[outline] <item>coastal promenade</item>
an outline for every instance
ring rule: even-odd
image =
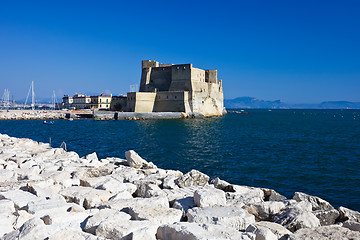
[[[69,111],[63,110],[27,110],[23,109],[15,110],[6,110],[2,109],[4,110],[0,110],[0,120],[8,120],[29,119],[64,119],[66,115],[66,113],[69,113]]]
[[[234,185],[218,178],[210,180],[209,176],[196,170],[185,173],[175,170],[166,170],[158,168],[154,163],[145,160],[132,150],[125,152],[125,159],[111,157],[99,160],[95,152],[81,158],[76,152],[66,151],[61,148],[52,148],[48,143],[39,143],[29,139],[16,138],[0,133],[0,239],[141,239],[159,239],[163,240],[178,239],[193,240],[216,239],[335,239],[360,239],[360,213],[343,207],[335,208],[325,200],[299,192],[295,193],[292,199],[288,199],[271,189]]]

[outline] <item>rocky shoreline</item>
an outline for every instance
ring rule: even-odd
[[[65,119],[65,117],[68,112],[69,111],[59,110],[27,110],[22,109],[18,110],[1,110],[0,113],[0,120],[17,120],[24,119],[22,120],[35,119]]]
[[[244,239],[248,240],[269,239],[360,239],[360,213],[343,207],[336,209],[323,199],[296,191],[292,199],[288,199],[271,189],[257,188],[230,184],[217,178],[210,181],[209,176],[196,170],[184,174],[180,171],[159,169],[151,162],[147,162],[132,150],[125,152],[126,159],[114,158],[98,159],[96,152],[80,158],[76,152],[68,152],[61,148],[52,148],[46,143],[39,143],[29,139],[19,139],[0,133],[0,239],[46,239],[50,240],[61,239],[120,239],[165,240],[176,239],[193,240],[216,239]]]

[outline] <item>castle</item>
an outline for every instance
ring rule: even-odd
[[[127,111],[132,112],[184,112],[190,114],[200,113],[206,116],[217,116],[222,115],[224,110],[223,103],[223,94],[222,81],[217,79],[217,70],[205,70],[193,67],[193,64],[182,64],[178,65],[168,64],[160,64],[157,61],[145,60],[142,63],[142,72],[139,92],[131,92],[127,93]]]

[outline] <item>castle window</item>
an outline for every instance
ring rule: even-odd
[[[177,97],[178,96],[174,96],[175,100]]]
[[[167,98],[168,100],[168,95]]]

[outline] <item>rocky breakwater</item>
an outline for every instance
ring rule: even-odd
[[[67,112],[62,110],[3,110],[1,111],[0,112],[0,120],[6,120],[33,119],[64,119],[66,115]]]
[[[343,207],[336,209],[323,199],[298,192],[294,195],[293,199],[287,199],[274,190],[235,185],[226,182],[217,178],[209,182],[209,177],[201,172],[194,170],[184,174],[179,171],[161,169],[143,159],[133,151],[126,152],[126,159],[114,158],[98,159],[96,152],[80,158],[76,152],[69,152],[27,139],[19,139],[0,134],[0,239],[62,239],[159,239],[163,240],[174,239],[196,240],[205,239],[245,239],[249,240],[268,239],[349,239],[360,238],[360,213]]]

